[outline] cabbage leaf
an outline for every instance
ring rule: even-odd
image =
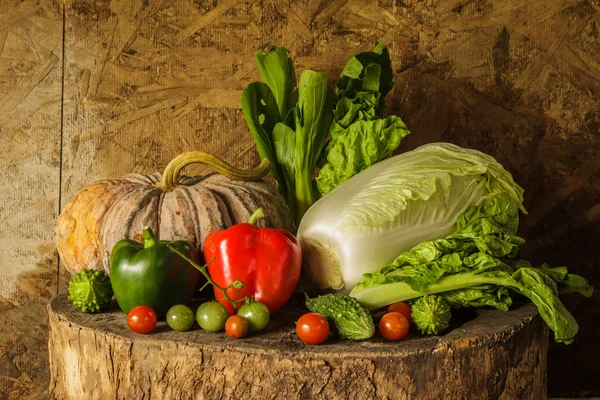
[[[453,308],[491,306],[506,311],[512,303],[513,292],[531,300],[538,308],[540,315],[554,333],[556,342],[571,343],[578,329],[577,322],[564,306],[558,297],[560,293],[577,292],[590,297],[594,289],[582,277],[569,273],[565,267],[551,268],[545,264],[535,268],[526,260],[504,261],[517,256],[518,248],[525,241],[516,235],[518,224],[518,209],[514,200],[504,192],[488,199],[480,205],[473,207],[459,217],[454,232],[441,239],[426,241],[401,254],[391,263],[382,267],[378,272],[364,274],[364,279],[349,293],[368,309],[376,309],[398,301],[411,300],[427,294],[438,294]]]
[[[376,271],[383,265],[393,262],[398,255],[411,249],[423,241],[442,238],[454,231],[460,215],[494,195],[504,193],[514,201],[515,207],[523,211],[523,190],[514,181],[512,177],[493,157],[472,149],[465,149],[449,143],[432,143],[379,162],[347,180],[323,197],[307,211],[298,229],[298,236],[305,249],[307,271],[321,287],[348,291],[362,279],[363,274]],[[328,279],[342,276],[334,282]]]

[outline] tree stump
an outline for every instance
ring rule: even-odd
[[[50,390],[54,399],[316,399],[535,399],[546,399],[546,367],[548,331],[533,305],[525,305],[506,312],[488,309],[466,310],[454,313],[452,330],[443,336],[423,337],[412,328],[406,339],[389,343],[378,334],[366,341],[356,342],[330,339],[320,346],[305,346],[295,335],[295,321],[307,310],[300,306],[290,306],[275,313],[265,331],[238,340],[229,338],[223,333],[205,333],[197,325],[188,332],[174,332],[162,321],[150,335],[135,334],[127,328],[125,315],[115,308],[100,314],[85,314],[72,307],[65,295],[59,295],[49,303],[49,343],[51,378]]]

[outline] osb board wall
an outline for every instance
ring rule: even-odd
[[[398,151],[404,151],[430,141],[449,141],[493,154],[526,190],[526,206],[531,213],[523,219],[521,233],[529,240],[522,253],[532,261],[567,265],[600,287],[598,263],[600,205],[600,100],[600,3],[596,0],[508,0],[342,1],[124,0],[0,1],[0,72],[3,97],[0,102],[2,141],[0,215],[1,222],[0,295],[0,394],[13,399],[46,394],[45,317],[43,303],[54,294],[65,289],[69,275],[58,265],[53,241],[57,214],[78,188],[97,179],[115,177],[131,171],[147,172],[163,168],[170,158],[184,150],[199,149],[212,152],[243,168],[257,163],[257,156],[240,109],[239,99],[244,86],[259,78],[251,54],[267,42],[290,48],[297,72],[308,68],[329,71],[333,81],[351,54],[369,49],[377,39],[389,46],[395,72],[395,88],[389,95],[387,112],[401,115],[413,133]],[[600,295],[588,299],[572,296],[564,300],[582,326],[577,342],[570,346],[552,346],[549,367],[549,393],[556,395],[600,394],[598,358],[600,354]]]
[[[57,291],[58,263],[53,228],[58,215],[60,191],[62,52],[62,4],[50,0],[28,1],[1,0],[0,5],[0,238],[0,397],[16,398],[43,393],[48,380],[48,367],[47,344],[48,334],[47,319],[44,305]]]

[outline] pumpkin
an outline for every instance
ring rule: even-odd
[[[270,163],[265,158],[259,166],[247,171],[238,170],[214,155],[198,151],[180,154],[168,164],[163,174],[157,173],[147,175],[135,173],[128,174],[118,179],[98,181],[81,189],[71,198],[58,218],[57,241],[58,252],[64,265],[72,275],[84,268],[104,270],[110,274],[110,252],[116,242],[126,237],[141,241],[142,227],[149,226],[162,240],[186,240],[200,250],[207,234],[213,230],[227,228],[234,224],[245,222],[258,207],[264,208],[266,218],[258,221],[258,225],[281,228],[294,232],[293,218],[284,200],[274,187],[261,179],[270,171]],[[180,175],[181,168],[193,163],[205,163],[218,172],[202,176],[189,177]]]

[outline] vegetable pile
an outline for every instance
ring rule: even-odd
[[[340,294],[331,293],[312,299],[306,299],[306,307],[311,311],[317,313],[333,321],[339,337],[343,339],[362,340],[372,337],[375,331],[375,326],[372,318],[368,311],[354,298]]]
[[[273,166],[271,172],[297,223],[317,199],[357,173],[390,156],[409,132],[402,120],[396,116],[378,118],[385,105],[384,98],[392,86],[393,74],[387,48],[378,43],[372,51],[357,54],[350,59],[338,79],[335,89],[328,87],[328,73],[306,70],[302,72],[297,87],[294,68],[287,49],[274,46],[256,52],[255,57],[263,82],[255,82],[248,85],[242,94],[242,109],[260,157],[268,159]],[[312,179],[316,166],[320,167],[316,180],[317,189]]]
[[[579,327],[558,296],[575,291],[589,297],[594,290],[583,277],[569,273],[566,267],[534,266],[519,257],[519,248],[525,240],[517,235],[520,212],[524,213],[523,190],[492,156],[448,143],[431,143],[399,155],[391,156],[409,132],[399,116],[382,116],[386,96],[392,87],[393,73],[387,48],[378,42],[372,50],[351,57],[332,88],[327,73],[304,70],[298,80],[287,48],[272,46],[254,53],[262,81],[249,84],[241,95],[242,110],[262,161],[258,168],[241,172],[213,156],[198,152],[185,153],[172,161],[162,177],[133,175],[117,183],[104,181],[80,191],[59,222],[59,247],[74,272],[87,262],[106,271],[82,269],[69,283],[69,299],[84,312],[98,312],[109,306],[113,292],[131,330],[145,334],[152,332],[163,317],[174,331],[190,331],[196,322],[204,332],[224,332],[228,337],[240,339],[267,329],[271,316],[292,298],[303,269],[316,285],[331,292],[304,300],[308,311],[295,322],[298,339],[308,345],[322,344],[332,337],[364,341],[378,334],[388,341],[399,341],[408,334],[412,323],[423,335],[440,335],[449,330],[453,309],[489,306],[506,312],[516,302],[531,300],[560,343],[571,343]],[[130,192],[142,196],[135,210],[120,210],[117,200],[88,208],[77,202],[109,193],[118,200]],[[193,162],[207,162],[223,175],[207,178],[179,178],[180,169]],[[194,293],[213,285],[214,300],[206,301],[193,310],[188,306]],[[149,226],[166,227],[168,240],[159,240]],[[143,223],[143,243],[133,239],[133,229]],[[277,188],[258,181],[270,170]],[[110,224],[101,223],[95,215],[110,216]],[[89,243],[101,243],[94,251],[89,251]],[[110,243],[110,265],[105,264]]]
[[[557,342],[571,343],[578,329],[577,323],[560,301],[558,294],[577,292],[589,297],[594,289],[581,277],[568,273],[565,267],[551,268],[545,264],[535,268],[527,261],[515,258],[520,244],[525,241],[516,235],[518,224],[518,208],[516,203],[506,192],[486,199],[481,205],[472,207],[458,218],[454,232],[441,239],[424,241],[409,251],[401,254],[391,263],[382,267],[378,272],[365,274],[364,278],[350,293],[369,309],[376,309],[393,302],[411,300],[427,294],[438,294],[451,308],[490,306],[506,311],[511,305],[516,293],[527,297],[537,306],[541,316],[553,331]]]

